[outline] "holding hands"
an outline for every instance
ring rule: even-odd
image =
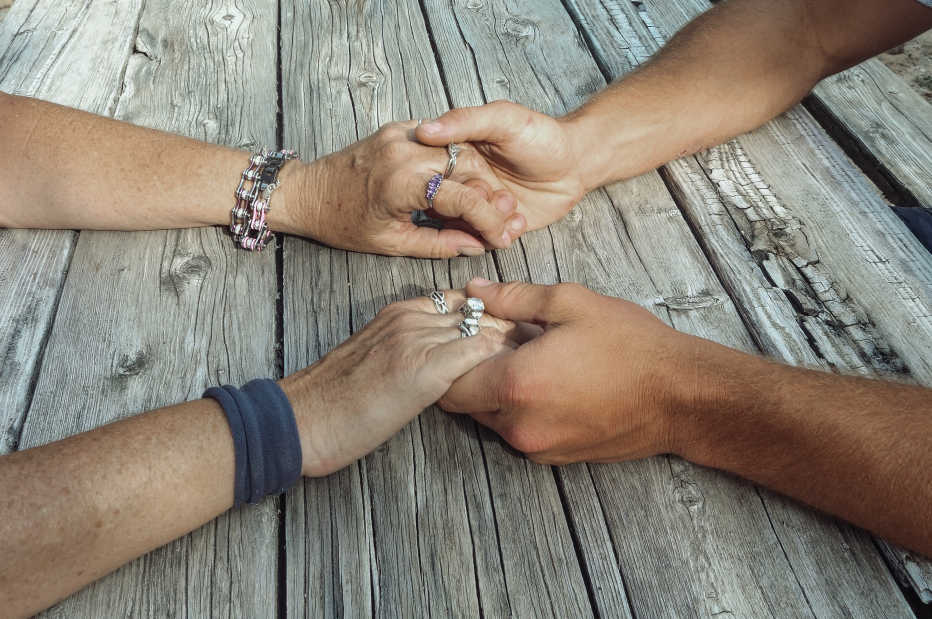
[[[436,120],[420,124],[415,121],[388,123],[371,136],[343,150],[308,164],[296,166],[296,188],[289,192],[284,210],[276,215],[275,227],[281,231],[310,237],[328,245],[356,251],[435,258],[481,255],[487,249],[508,248],[524,231],[542,228],[562,218],[593,185],[580,173],[581,148],[569,123],[506,101],[498,101],[485,106],[452,110]],[[411,219],[419,210],[440,223],[436,226],[417,226]],[[431,200],[428,185],[437,174],[444,177]],[[455,167],[446,147],[457,144]]]
[[[525,218],[516,209],[515,199],[495,177],[486,161],[470,145],[461,145],[452,174],[443,180],[432,200],[428,200],[427,187],[431,178],[448,170],[449,158],[446,148],[427,147],[414,139],[415,121],[387,124],[371,136],[341,151],[298,168],[297,190],[290,193],[285,210],[277,224],[278,230],[310,237],[331,246],[362,252],[435,258],[480,255],[488,248],[507,248],[526,228]],[[411,222],[416,211],[424,211],[445,222],[443,229],[420,227]]]
[[[506,190],[517,199],[517,211],[526,218],[528,230],[539,229],[561,219],[593,186],[582,175],[581,159],[586,155],[568,121],[554,118],[509,101],[496,101],[483,106],[454,109],[435,120],[426,122],[417,128],[416,137],[425,145],[440,146],[452,142],[470,142],[487,164],[489,176],[482,176],[480,180],[494,190]]]
[[[373,321],[315,364],[282,380],[280,384],[293,405],[303,452],[303,475],[322,476],[340,469],[368,453],[390,438],[423,410],[437,401],[459,377],[482,362],[515,348],[523,341],[515,323],[485,314],[478,320],[481,328],[474,336],[462,337],[459,326],[464,317],[457,311],[465,302],[464,291],[446,291],[445,299],[451,313],[441,314],[429,298],[420,297],[392,304],[384,308]]]
[[[603,296],[576,284],[544,286],[516,282],[501,284],[475,278],[466,288],[468,294],[482,299],[489,312],[506,319],[535,325],[539,336],[482,363],[454,383],[438,404],[450,412],[466,413],[497,432],[508,442],[537,462],[557,464],[581,461],[621,461],[670,452],[681,453],[683,438],[676,430],[685,424],[674,416],[693,398],[698,382],[695,360],[703,344],[716,345],[676,331],[639,306],[620,299]],[[524,324],[525,333],[533,327]]]

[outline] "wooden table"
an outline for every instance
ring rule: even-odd
[[[679,329],[791,362],[872,376],[892,375],[932,386],[932,258],[890,210],[885,196],[921,208],[932,208],[932,115],[925,102],[874,60],[820,85],[814,99],[750,134],[629,181],[593,192],[558,225],[527,235],[512,249],[472,259],[425,261],[346,253],[293,237],[261,256],[238,251],[220,229],[136,233],[1,231],[0,236],[0,453],[39,445],[146,409],[197,398],[207,385],[289,373],[311,363],[368,321],[386,303],[481,276],[547,283],[572,280],[638,302]],[[932,563],[767,490],[669,456],[616,465],[539,466],[529,462],[472,421],[430,410],[367,458],[326,479],[306,480],[284,496],[232,512],[130,564],[54,607],[55,616],[470,616],[914,616],[909,603],[932,598]],[[18,0],[0,27],[0,88],[215,142],[242,147],[284,144],[311,158],[342,148],[390,120],[433,117],[448,109],[506,97],[552,114],[562,113],[646,59],[677,28],[706,7],[705,0],[404,0],[375,2]],[[844,135],[852,161],[830,135]]]

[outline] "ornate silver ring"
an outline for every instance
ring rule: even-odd
[[[462,338],[471,337],[477,335],[480,331],[480,327],[477,319],[468,318],[459,324],[460,336]]]
[[[463,314],[464,319],[459,326],[461,337],[470,337],[476,335],[480,332],[480,326],[479,322],[483,314],[485,309],[483,301],[478,298],[467,298],[464,303],[459,309],[459,312]]]
[[[444,292],[440,291],[432,291],[429,297],[433,302],[438,313],[443,314],[449,314],[449,309],[446,303],[445,296]]]

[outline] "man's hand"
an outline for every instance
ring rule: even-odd
[[[475,279],[467,286],[467,295],[482,298],[490,315],[534,324],[544,331],[512,352],[506,352],[482,363],[455,383],[439,403],[446,411],[468,413],[503,436],[511,445],[538,462],[560,464],[577,461],[616,461],[644,457],[679,449],[673,416],[695,387],[695,348],[702,340],[675,331],[636,304],[598,294],[574,284],[542,286],[521,283],[495,284]]]
[[[435,120],[425,123],[416,129],[416,138],[425,145],[442,146],[452,142],[472,144],[490,166],[497,184],[490,184],[493,189],[507,189],[518,200],[518,212],[526,217],[528,230],[542,228],[562,218],[591,187],[586,187],[579,170],[581,157],[564,122],[507,101],[497,101],[484,106],[454,109]]]
[[[413,138],[414,121],[387,124],[373,135],[343,150],[309,164],[285,168],[282,173],[283,209],[270,211],[271,229],[309,237],[334,247],[381,254],[436,258],[482,254],[488,248],[507,248],[525,229],[525,219],[515,211],[515,199],[501,186],[490,188],[496,179],[481,157],[470,147],[460,153],[454,175],[443,181],[434,199],[431,214],[445,221],[444,230],[417,226],[411,222],[413,212],[430,210],[425,189],[432,176],[445,170],[449,159],[446,149],[423,146]]]
[[[839,516],[891,540],[932,556],[932,487],[925,478],[932,464],[932,392],[924,388],[785,366],[673,330],[645,310],[631,303],[602,296],[575,285],[539,286],[516,283],[498,285],[475,279],[467,288],[467,295],[482,297],[490,314],[536,325],[544,331],[515,349],[490,358],[455,382],[439,404],[448,411],[469,413],[537,462],[558,464],[581,461],[608,462],[672,453],[699,464],[729,471]]]

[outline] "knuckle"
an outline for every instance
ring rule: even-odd
[[[479,205],[475,191],[467,187],[466,189],[459,191],[454,199],[454,204],[457,212],[466,215],[478,214],[480,211]]]
[[[497,339],[494,335],[489,334],[488,330],[484,330],[480,332],[478,336],[473,338],[473,345],[477,356],[481,358],[486,358],[490,356],[498,350],[499,346]]]
[[[420,326],[421,320],[417,313],[410,310],[410,308],[401,307],[394,318],[395,325],[398,327],[400,333],[405,333]]]
[[[391,319],[399,310],[397,303],[392,303],[381,308],[376,315],[376,319],[381,320]]]
[[[545,452],[547,447],[541,437],[541,434],[537,431],[528,423],[521,421],[517,421],[502,430],[501,436],[515,449],[525,454],[532,459],[541,455]]]
[[[382,144],[381,154],[385,158],[391,160],[409,159],[411,145],[409,142],[392,139]]]

